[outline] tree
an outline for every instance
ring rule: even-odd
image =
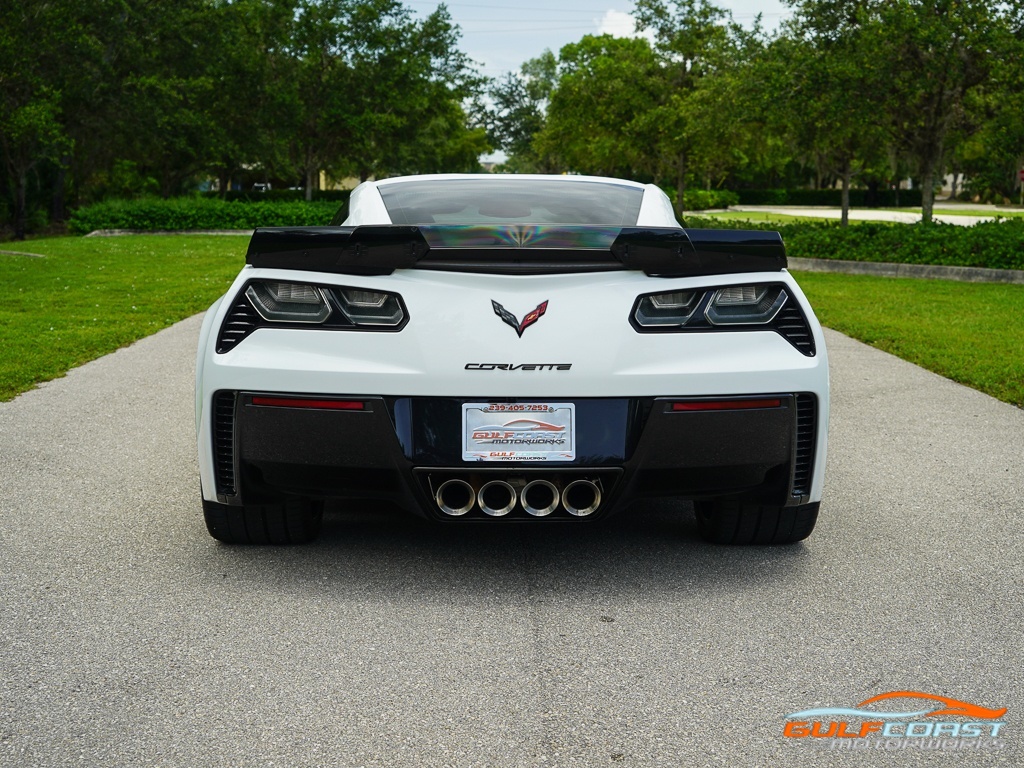
[[[339,175],[355,174],[361,179],[400,171],[418,151],[442,164],[434,170],[450,170],[449,162],[463,169],[468,146],[487,148],[482,133],[468,126],[460,106],[478,83],[465,56],[457,48],[458,33],[443,5],[419,22],[406,7],[395,0],[299,0],[292,29],[280,63],[290,119],[283,129],[291,137],[288,154],[292,165],[304,175],[307,200],[321,169]],[[446,149],[439,145],[437,127],[444,123],[450,143]],[[433,126],[434,131],[423,131],[424,126]]]
[[[658,103],[665,91],[662,70],[658,58],[645,39],[587,35],[577,43],[566,45],[560,52],[557,84],[551,94],[544,129],[535,137],[534,152],[553,158],[559,169],[599,175],[649,178],[654,175],[653,137],[644,129],[646,116]]]
[[[728,75],[743,61],[744,55],[760,35],[759,25],[749,34],[732,21],[730,13],[705,0],[638,0],[636,8],[637,29],[653,31],[655,38],[655,48],[661,58],[665,84],[658,108],[651,116],[650,128],[660,128],[658,140],[659,174],[674,170],[677,209],[681,216],[687,177],[695,172],[707,177],[730,162],[722,160],[733,152],[744,117],[729,109],[727,114],[714,114],[714,108],[727,105],[724,95],[736,90]]]
[[[16,240],[25,238],[28,209],[27,196],[30,176],[43,162],[59,163],[71,145],[61,122],[61,95],[53,58],[60,43],[68,43],[78,30],[66,25],[56,4],[45,3],[5,4],[0,15],[0,152],[9,195],[14,207],[14,233]]]
[[[770,47],[764,64],[777,88],[770,92],[768,108],[789,133],[798,149],[813,156],[818,167],[839,179],[841,184],[841,225],[846,226],[849,220],[850,189],[853,179],[869,168],[878,166],[885,157],[885,149],[890,142],[889,125],[878,119],[888,105],[882,96],[888,74],[864,45],[865,25],[870,19],[856,2],[841,7],[833,3],[803,2],[798,5],[794,18]]]
[[[965,138],[955,144],[951,159],[954,169],[966,174],[969,190],[985,199],[1020,199],[1018,171],[1024,166],[1024,129],[1020,101],[1024,88],[1024,29],[1011,23],[1011,33],[1004,38],[1005,46],[999,51],[999,61],[987,82],[973,91],[965,103],[964,113],[958,125],[959,131]]]
[[[489,138],[496,148],[500,148],[509,155],[506,167],[519,172],[544,172],[550,170],[550,161],[535,154],[533,139],[544,127],[548,102],[556,84],[558,60],[549,49],[541,55],[524,63],[519,73],[507,73],[504,77],[493,83],[488,93],[493,106],[485,110]]]
[[[364,21],[370,21],[370,28],[357,32],[363,48],[352,60],[355,87],[350,93],[355,130],[338,161],[355,169],[360,179],[417,169],[421,172],[437,172],[478,169],[478,155],[491,149],[483,126],[471,126],[462,105],[482,86],[483,81],[471,69],[469,60],[458,48],[458,31],[443,5],[421,21],[415,21],[407,9],[396,3],[395,24],[388,28],[373,26],[374,15],[364,14]],[[476,154],[467,162],[468,154]]]
[[[987,81],[1000,52],[1007,46],[1008,7],[985,0],[874,0],[868,7],[863,38],[865,53],[885,68],[884,96],[888,106],[887,117],[898,147],[911,159],[922,190],[922,221],[932,222],[935,184],[944,170],[944,161],[952,148],[947,144],[971,94]]]

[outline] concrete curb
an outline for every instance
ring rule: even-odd
[[[243,230],[172,230],[174,231],[160,230],[155,231],[149,230],[107,229],[92,231],[84,237],[109,237],[125,235],[228,235],[251,236],[253,232],[253,229]]]
[[[46,256],[42,254],[38,254],[25,252],[4,250],[0,250],[0,255],[7,255],[28,257],[37,258],[46,258]]]
[[[1005,270],[984,268],[934,265],[883,263],[822,259],[791,258],[788,261],[790,269],[815,272],[826,272],[906,278],[941,279],[968,282],[1015,284],[1024,284],[1024,270]]]

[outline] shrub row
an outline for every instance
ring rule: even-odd
[[[305,202],[305,190],[281,189],[272,189],[264,192],[237,190],[228,191],[222,195],[220,192],[202,192],[202,197],[206,199],[222,199],[229,202],[277,202],[284,201]],[[352,190],[313,190],[312,195],[312,202],[334,202],[337,206],[348,200]]]
[[[307,226],[327,224],[349,196],[349,191],[330,191],[316,193],[313,203],[303,202],[300,190],[272,190],[265,193],[229,193],[227,200],[207,195],[195,197],[169,199],[111,200],[81,208],[71,216],[67,226],[72,233],[84,234],[101,229],[125,229],[145,231],[210,229],[248,229],[260,226]],[[724,190],[688,190],[683,194],[687,210],[702,210],[710,208],[725,208],[738,202],[737,194]]]
[[[688,215],[686,225],[692,227],[729,228],[750,228],[781,231],[792,257],[841,259],[862,261],[969,266],[1008,269],[1024,269],[1024,218],[980,223],[970,227],[945,224],[913,225],[870,222],[843,227],[834,222],[756,223],[746,224]],[[235,202],[198,198],[181,198],[168,200],[109,201],[79,209],[68,222],[69,230],[80,235],[99,229],[125,229],[145,231],[221,229],[251,229],[262,226],[313,226],[329,224],[338,207],[337,202]]]
[[[78,209],[69,219],[68,228],[72,233],[83,234],[102,229],[124,229],[146,231],[175,230],[248,229],[264,226],[312,226],[329,224],[340,205],[337,201],[307,202],[228,202],[217,199],[195,198],[175,198],[173,199],[111,200]]]
[[[783,224],[761,223],[739,223],[710,218],[686,217],[687,227],[730,228],[748,228],[779,231],[785,241],[788,255],[792,257],[917,264],[927,264],[1024,270],[1024,219],[984,222],[968,227],[949,224],[896,224],[871,222],[842,227],[833,222],[800,222]]]
[[[737,204],[750,205],[791,205],[839,207],[841,203],[841,189],[795,189],[789,190],[771,189],[769,190],[739,190]],[[854,207],[919,207],[922,203],[922,190],[899,190],[898,199],[895,190],[882,189],[873,191],[865,189],[850,189],[850,204]]]
[[[726,208],[740,203],[740,198],[735,192],[728,190],[715,190],[685,189],[683,195],[684,210],[695,211],[719,208]]]

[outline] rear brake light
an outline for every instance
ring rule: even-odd
[[[331,313],[331,309],[321,290],[315,286],[305,284],[273,281],[254,281],[248,287],[245,294],[263,319],[270,322],[281,322],[319,324],[327,320]]]
[[[692,291],[677,291],[673,292],[644,296],[640,298],[634,313],[634,318],[637,324],[644,327],[682,326],[692,317],[704,293]]]
[[[366,410],[364,401],[296,398],[255,396],[251,399],[253,405],[274,407],[282,407],[335,410]]]
[[[783,401],[779,398],[771,399],[731,400],[699,401],[675,402],[671,405],[672,412],[701,411],[714,411],[737,410],[781,407]]]
[[[717,326],[728,325],[763,325],[771,322],[786,303],[788,295],[781,286],[761,285],[749,285],[745,286],[732,286],[716,290],[705,311],[707,321]]]
[[[396,327],[402,324],[406,316],[398,294],[351,288],[340,288],[336,290],[342,311],[348,320],[355,326],[369,326]]]

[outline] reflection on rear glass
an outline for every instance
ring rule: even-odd
[[[498,224],[509,223],[626,226],[636,225],[643,193],[641,188],[605,182],[581,181],[523,180],[502,182],[491,179],[447,179],[383,184],[378,187],[393,224]]]

